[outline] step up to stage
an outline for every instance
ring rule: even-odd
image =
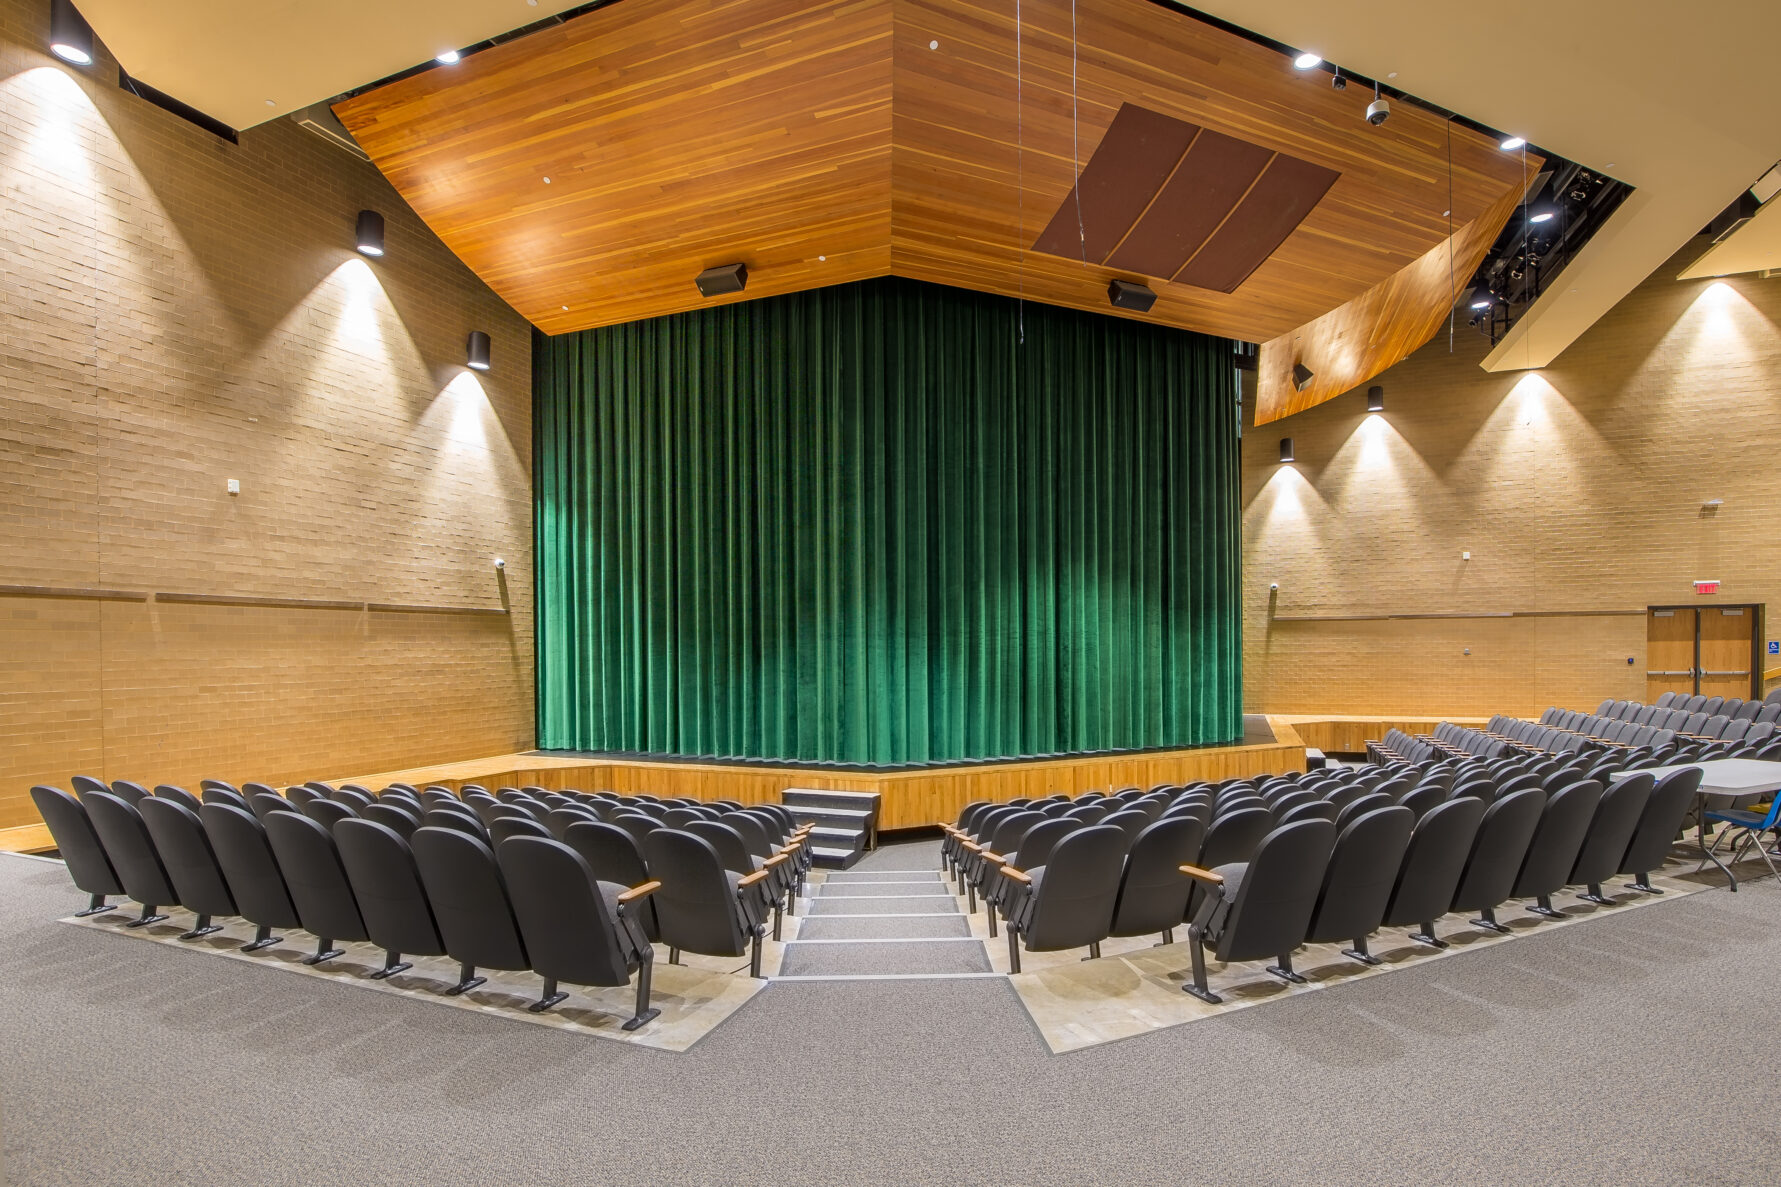
[[[823,866],[847,868],[876,845],[880,800],[880,793],[788,788],[781,792],[781,802],[800,823],[812,825],[810,842],[814,859]]]

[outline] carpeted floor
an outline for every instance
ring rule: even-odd
[[[1781,1139],[1773,1132],[1775,1034],[1781,1022],[1781,895],[1771,881],[1690,897],[1074,1054],[1049,1055],[1004,979],[776,983],[686,1055],[651,1051],[349,988],[54,923],[79,902],[59,865],[0,856],[0,1070],[7,1169],[15,1184],[498,1184],[729,1184],[786,1178],[841,1184],[1327,1183],[1746,1184],[1781,1180]],[[858,868],[913,869],[931,862],[932,844],[883,850]]]

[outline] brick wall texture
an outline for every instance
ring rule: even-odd
[[[1781,280],[1743,276],[1680,282],[1673,277],[1706,246],[1703,239],[1682,250],[1544,370],[1489,374],[1478,367],[1490,344],[1461,321],[1450,353],[1447,332],[1383,376],[1387,411],[1366,414],[1364,389],[1247,434],[1244,447],[1245,701],[1251,711],[1462,715],[1536,711],[1550,704],[1591,708],[1605,696],[1644,698],[1646,606],[1764,603],[1781,615],[1781,552],[1772,541],[1781,515],[1781,472],[1772,464],[1781,408]],[[1297,464],[1278,464],[1280,437],[1294,437]],[[1722,580],[1718,596],[1696,596],[1694,579]],[[1362,618],[1398,614],[1463,617]]]
[[[0,318],[0,585],[512,610],[505,616],[0,595],[0,828],[35,821],[26,789],[77,773],[194,785],[199,778],[294,780],[329,771],[376,770],[510,752],[533,743],[529,328],[434,238],[373,168],[282,119],[243,133],[236,147],[119,89],[111,60],[77,71],[46,54],[48,3],[0,0],[0,221],[5,313]],[[358,209],[385,214],[389,254],[373,262],[351,250]],[[479,376],[462,367],[469,330],[492,334],[495,368]]]

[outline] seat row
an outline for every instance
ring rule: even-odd
[[[1755,720],[1774,721],[1781,717],[1781,686],[1769,691],[1761,701],[1665,691],[1652,705],[1657,708],[1683,709],[1689,712],[1704,712],[1711,716],[1721,714]],[[1606,699],[1598,706],[1597,715],[1622,716],[1627,708],[1637,709],[1642,707],[1640,702]],[[1775,712],[1769,712],[1770,705],[1776,707]]]
[[[942,845],[942,868],[956,879],[973,912],[981,899],[994,936],[998,914],[1007,928],[1011,971],[1019,972],[1020,952],[1088,947],[1091,959],[1107,937],[1160,933],[1169,944],[1174,926],[1190,923],[1196,994],[1216,1002],[1206,983],[1202,945],[1226,961],[1276,957],[1270,972],[1292,981],[1291,953],[1305,943],[1349,941],[1345,954],[1371,964],[1367,938],[1381,927],[1418,925],[1411,938],[1440,947],[1433,921],[1452,911],[1476,911],[1474,925],[1501,931],[1493,912],[1510,898],[1535,898],[1537,914],[1556,915],[1550,897],[1568,884],[1586,887],[1583,897],[1603,904],[1602,882],[1625,873],[1637,889],[1656,894],[1648,875],[1662,864],[1690,806],[1699,771],[1679,772],[1658,783],[1649,775],[1633,775],[1607,789],[1580,764],[1467,762],[1384,780],[1337,773],[1189,787],[1173,794],[1132,792],[969,805]],[[1246,911],[1234,910],[1246,886],[1254,901]]]
[[[257,928],[247,952],[282,942],[275,929],[302,928],[317,939],[309,965],[341,956],[338,941],[369,942],[386,950],[378,980],[413,967],[403,956],[449,956],[462,966],[452,997],[485,982],[478,969],[536,972],[545,982],[534,1011],[548,1010],[565,998],[558,984],[620,986],[637,976],[636,1008],[625,1029],[639,1028],[659,1013],[649,1005],[654,941],[667,944],[671,963],[682,950],[720,956],[749,955],[757,977],[767,911],[790,905],[809,859],[803,833],[781,809],[702,806],[681,828],[626,805],[554,792],[555,804],[515,788],[500,796],[469,786],[461,799],[446,788],[394,786],[375,796],[364,788],[308,784],[278,792],[266,785],[206,781],[201,798],[170,784],[148,791],[139,784],[77,777],[75,795],[44,785],[31,792],[76,885],[92,897],[82,916],[110,910],[106,897],[123,894],[143,905],[131,928],[166,919],[158,908],[176,903],[198,917],[185,940],[217,932],[216,916],[238,916]],[[692,807],[655,801],[660,815]]]

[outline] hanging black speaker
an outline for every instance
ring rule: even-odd
[[[1143,284],[1116,279],[1111,282],[1108,291],[1110,303],[1116,308],[1145,312],[1151,309],[1157,298],[1157,294]]]

